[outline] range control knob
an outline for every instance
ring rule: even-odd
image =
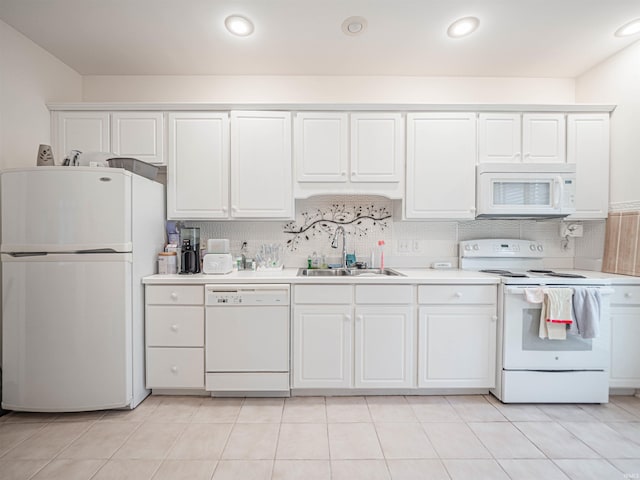
[[[530,244],[530,249],[531,251],[535,251],[536,250],[536,246],[534,244]]]
[[[540,253],[541,252],[543,251],[543,247],[540,243],[537,247],[537,249]]]
[[[476,251],[480,250],[479,249],[479,245],[478,244],[474,244],[473,246],[473,250]]]
[[[471,246],[468,244],[466,245],[465,245],[464,249],[465,251],[469,251],[471,250]]]

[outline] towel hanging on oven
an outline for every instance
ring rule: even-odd
[[[569,332],[571,334],[578,335],[585,339],[591,339],[596,338],[599,334],[599,329],[601,305],[600,291],[598,288],[582,287],[573,287],[573,317],[576,321],[571,326]]]
[[[539,331],[539,337],[543,339],[548,338],[551,340],[565,340],[567,333],[567,326],[572,324],[572,306],[573,288],[543,288],[544,295],[541,312]]]

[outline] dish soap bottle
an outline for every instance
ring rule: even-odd
[[[385,243],[382,239],[378,241],[378,247],[379,267],[382,271],[384,268],[384,247]]]

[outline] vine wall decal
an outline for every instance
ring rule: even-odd
[[[338,226],[344,226],[346,234],[356,237],[365,237],[376,229],[382,231],[390,227],[387,219],[391,218],[391,214],[386,207],[378,207],[372,204],[355,206],[348,206],[344,204],[334,203],[326,209],[317,208],[301,213],[302,221],[301,226],[294,221],[287,223],[284,227],[284,233],[293,236],[285,243],[288,249],[295,252],[302,241],[308,241],[317,236],[325,236],[330,239]]]

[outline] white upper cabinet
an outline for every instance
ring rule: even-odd
[[[479,162],[533,162],[540,163],[565,161],[565,119],[564,114],[547,113],[481,113],[478,117],[478,140]]]
[[[404,119],[402,114],[386,112],[378,113],[369,112],[359,113],[325,112],[300,112],[295,115],[294,129],[296,180],[294,193],[296,198],[305,198],[312,195],[329,194],[361,194],[382,195],[392,198],[402,198],[404,189]]]
[[[476,114],[469,113],[433,112],[435,113],[419,113],[407,115],[407,182],[405,206],[405,218],[410,219],[430,218],[435,219],[473,219],[475,215],[475,174],[476,152]]]
[[[349,149],[348,126],[348,113],[316,113],[299,113],[295,114],[294,133],[294,150],[296,166],[296,178],[298,182],[347,182],[347,176]]]
[[[229,117],[227,113],[186,112],[188,113],[170,113],[168,117],[167,214],[169,219],[195,219],[228,218],[229,186]]]
[[[88,112],[60,112],[54,115],[54,124],[56,144],[56,160],[59,165],[70,150],[77,150],[84,152],[111,152],[118,156],[136,158],[150,163],[161,164],[165,163],[164,152],[164,129],[163,112]]]
[[[479,114],[478,121],[478,153],[480,162],[517,162],[521,161],[522,154],[521,150],[521,114],[517,113],[485,113]]]
[[[246,111],[233,111],[231,115],[231,216],[235,218],[271,218],[288,219],[293,217],[292,164],[291,118],[290,112]]]
[[[609,192],[609,159],[610,145],[609,114],[569,114],[567,118],[567,162],[576,164],[576,212],[567,218],[571,219],[589,219],[606,218],[608,214]]]
[[[56,131],[52,138],[56,138],[55,155],[55,160],[56,164],[62,164],[63,160],[71,150],[77,150],[83,152],[110,152],[111,148],[109,122],[109,112],[89,112],[59,112],[55,114],[53,124]]]
[[[523,162],[553,162],[560,163],[565,162],[565,118],[564,114],[549,114],[542,113],[538,114],[523,114],[523,133],[522,138]]]
[[[111,114],[112,151],[121,157],[131,157],[155,164],[164,164],[164,131],[163,112],[116,112]]]
[[[403,142],[404,138],[403,119],[400,113],[353,113],[351,117],[351,174],[350,181],[355,182],[399,182],[402,175],[402,169],[404,149]]]

